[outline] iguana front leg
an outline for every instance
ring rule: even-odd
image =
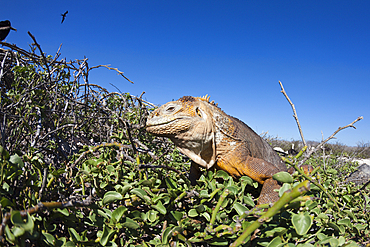
[[[281,186],[279,185],[278,181],[277,181],[272,178],[271,178],[269,179],[268,179],[264,182],[260,195],[258,199],[258,205],[263,204],[265,204],[275,202],[279,200],[279,196],[278,192],[274,191],[280,189]]]
[[[201,171],[198,164],[193,161],[191,161],[191,165],[189,173],[189,179],[191,183],[191,185],[195,186],[197,182],[196,181],[200,178],[201,174]]]
[[[217,161],[215,168],[226,171],[235,178],[245,175],[250,177],[261,184],[263,184],[259,199],[258,200],[258,204],[262,204],[276,202],[279,198],[278,192],[274,191],[280,189],[280,184],[271,177],[279,171],[273,164],[264,160],[248,156],[244,161],[237,156],[232,156],[227,159],[220,157]],[[200,178],[201,172],[198,164],[192,161],[191,164],[189,178],[192,185],[196,185],[196,181]]]
[[[240,177],[244,175],[248,176],[263,185],[260,196],[258,200],[258,204],[263,204],[268,203],[275,202],[279,199],[278,192],[273,190],[278,189],[281,187],[277,181],[272,178],[273,175],[280,171],[280,170],[271,163],[259,158],[255,158],[248,156],[244,159],[238,155],[228,155],[228,157],[220,157],[217,162],[216,168],[227,171],[229,174],[235,178]]]

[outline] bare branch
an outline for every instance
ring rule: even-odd
[[[111,66],[109,65],[96,65],[98,66],[94,66],[90,68],[90,70],[93,69],[101,67],[104,67],[110,70],[114,70],[120,75],[125,78],[125,79],[133,84],[135,83],[133,82],[125,76],[124,77],[124,72],[120,71],[116,68],[109,67]]]
[[[294,104],[292,102],[285,91],[281,82],[280,80],[279,83],[281,87],[281,91],[284,95],[288,101],[292,108],[294,114],[293,117],[295,118],[301,137],[302,141],[305,147],[306,146],[307,146],[306,142],[304,138],[302,129],[301,128],[297,114],[295,108]]]

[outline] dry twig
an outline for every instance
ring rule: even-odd
[[[280,80],[279,83],[281,87],[281,91],[284,95],[288,101],[292,108],[294,114],[293,116],[295,119],[301,136],[303,144],[305,145],[303,146],[307,146],[306,142],[303,135],[303,131],[302,130],[298,119],[297,112],[296,112],[294,104],[292,102],[285,91],[281,82]]]

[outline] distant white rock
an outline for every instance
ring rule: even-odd
[[[356,162],[356,161],[360,164],[366,164],[370,166],[370,159],[353,159],[354,162]]]
[[[364,164],[366,164],[370,166],[370,159],[360,159],[354,158],[342,157],[337,158],[346,162],[358,162],[359,165]]]

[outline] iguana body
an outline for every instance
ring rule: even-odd
[[[148,118],[147,123],[146,130],[153,135],[167,137],[171,139],[181,152],[188,156],[192,161],[192,165],[190,173],[190,178],[194,184],[199,175],[199,166],[209,169],[212,167],[226,171],[235,178],[245,175],[262,184],[263,184],[262,190],[258,202],[260,204],[275,202],[279,198],[277,193],[273,189],[279,189],[280,185],[272,177],[275,173],[288,170],[284,163],[269,144],[244,123],[237,119],[226,114],[206,97],[201,98],[188,96],[185,96],[176,101],[169,102],[155,110]]]

